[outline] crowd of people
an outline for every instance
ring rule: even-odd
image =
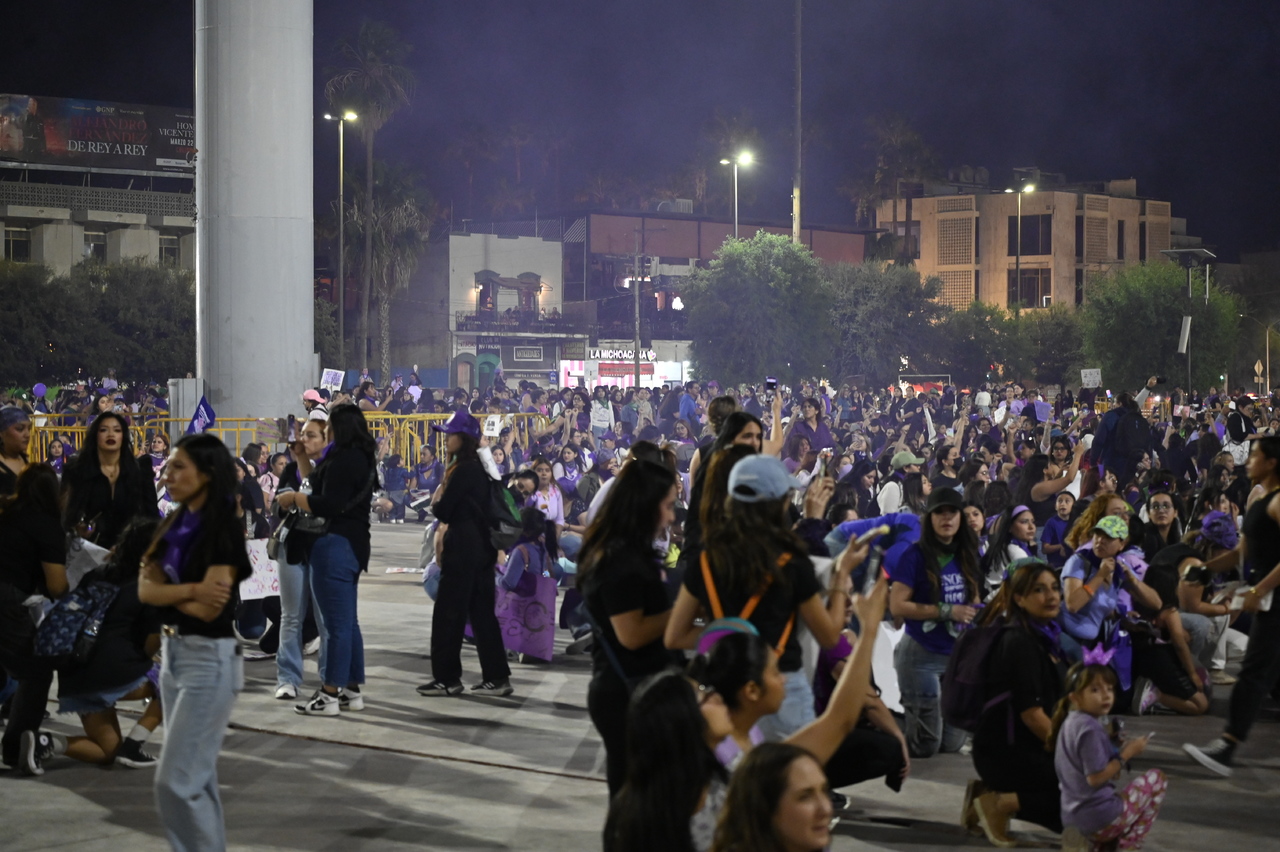
[[[0,408],[1,548],[18,556],[0,572],[0,662],[14,683],[3,760],[36,775],[54,754],[141,767],[155,762],[140,746],[163,719],[167,733],[157,781],[157,805],[176,849],[219,848],[221,821],[214,763],[221,738],[193,739],[197,728],[223,729],[240,684],[244,638],[275,654],[278,697],[310,717],[364,709],[358,582],[369,564],[371,519],[425,522],[426,587],[435,600],[426,698],[464,693],[461,650],[468,624],[482,667],[472,695],[510,696],[512,660],[494,613],[498,592],[532,595],[539,581],[561,586],[561,624],[593,661],[586,709],[603,742],[610,799],[605,849],[825,849],[839,788],[876,777],[901,791],[915,761],[964,752],[974,763],[960,822],[1004,847],[1013,816],[1061,833],[1070,848],[1139,847],[1164,798],[1165,778],[1152,769],[1117,791],[1120,770],[1146,743],[1120,734],[1119,713],[1204,715],[1214,687],[1233,686],[1227,730],[1188,756],[1226,776],[1266,697],[1277,688],[1280,618],[1268,606],[1280,578],[1280,410],[1242,394],[1163,392],[1158,377],[1108,403],[1088,389],[1043,399],[1034,387],[780,386],[543,389],[531,383],[438,393],[410,380],[380,389],[366,379],[349,396],[308,389],[294,441],[278,451],[252,444],[236,459],[212,436],[188,436],[171,448],[159,430],[135,453],[127,413],[105,406],[93,418],[79,448],[68,441],[45,463],[26,459],[33,410]],[[32,609],[68,595],[68,550],[85,541],[111,551],[95,580],[119,588],[88,660],[51,660],[34,655]],[[422,435],[416,457],[402,457],[369,432],[365,412],[448,414]],[[269,538],[280,576],[279,599],[238,601],[246,538]],[[870,662],[879,633],[891,642],[901,713],[881,701]],[[65,740],[41,727],[55,670],[61,710],[81,714],[86,737]],[[121,737],[114,702],[138,697],[152,702],[128,737]],[[302,657],[319,646],[319,684],[305,699]],[[978,672],[977,700],[954,687],[963,671]],[[198,704],[190,717],[164,711]]]

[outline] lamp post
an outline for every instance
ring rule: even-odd
[[[1016,249],[1015,268],[1015,281],[1016,287],[1015,291],[1020,297],[1021,293],[1020,259],[1021,255],[1021,238],[1022,198],[1025,193],[1033,192],[1035,188],[1034,184],[1029,184],[1016,191],[1017,197]],[[1005,193],[1014,193],[1015,190],[1006,188]]]
[[[338,264],[337,281],[339,340],[341,357],[344,362],[340,367],[346,370],[345,359],[345,251],[344,230],[345,216],[344,193],[344,127],[346,121],[355,121],[358,115],[351,111],[345,111],[336,118],[328,113],[324,114],[325,120],[336,120],[338,124],[339,155],[338,186],[339,197],[338,220],[339,229],[338,240]]]
[[[733,171],[734,203],[734,238],[739,239],[738,192],[738,169],[739,165],[748,166],[753,162],[753,155],[749,152],[742,152],[732,159],[726,158],[722,158],[719,162],[723,165],[732,165]]]
[[[1272,324],[1265,324],[1253,317],[1243,314],[1238,314],[1240,318],[1248,319],[1254,322],[1264,329],[1265,344],[1265,374],[1267,386],[1266,391],[1269,396],[1272,387],[1270,377],[1270,359],[1269,355],[1270,349],[1269,342],[1271,327]]]

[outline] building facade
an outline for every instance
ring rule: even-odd
[[[928,186],[922,196],[912,198],[912,222],[892,223],[892,202],[881,202],[877,212],[880,223],[901,235],[910,234],[915,263],[922,276],[937,276],[943,283],[941,301],[961,309],[975,300],[1008,309],[1046,308],[1054,304],[1080,305],[1087,298],[1089,278],[1121,266],[1149,261],[1168,262],[1160,252],[1171,247],[1173,224],[1170,202],[1139,198],[1135,180],[1112,181],[1090,186],[1075,186],[1049,181],[1025,192],[997,191],[971,186]]]

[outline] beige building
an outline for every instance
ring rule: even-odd
[[[1159,252],[1172,246],[1170,202],[1138,198],[1136,180],[1111,181],[1092,186],[1075,186],[1036,172],[1018,183],[1037,184],[1036,189],[1024,193],[996,191],[975,184],[926,186],[924,196],[912,198],[912,223],[897,222],[898,235],[910,234],[916,265],[923,277],[937,275],[943,282],[942,301],[960,309],[975,300],[1001,307],[1044,308],[1054,304],[1080,304],[1087,298],[1089,277],[1121,265],[1166,260]],[[879,225],[892,230],[892,201],[884,201],[877,210]],[[1021,198],[1021,230],[1018,226],[1019,194]],[[899,201],[899,215],[904,215],[905,205]]]

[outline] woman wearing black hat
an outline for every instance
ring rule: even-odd
[[[443,426],[433,425],[432,429],[445,434],[448,459],[442,493],[433,505],[433,513],[440,522],[443,535],[440,558],[441,576],[432,622],[431,646],[432,680],[416,689],[423,696],[454,696],[463,693],[461,647],[466,623],[470,622],[481,664],[483,682],[471,687],[474,695],[511,695],[510,671],[495,611],[494,569],[498,558],[489,536],[490,480],[477,454],[481,435],[479,422],[466,411],[457,411]]]

